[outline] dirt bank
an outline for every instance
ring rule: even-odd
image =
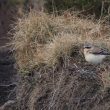
[[[14,12],[11,8],[7,7],[6,8],[5,2],[0,2],[0,106],[6,102],[7,101],[11,99],[15,99],[15,92],[12,90],[14,89],[16,85],[12,83],[14,83],[15,76],[16,74],[16,69],[15,71],[14,66],[15,60],[14,59],[10,48],[6,46],[10,41],[10,36],[9,38],[8,32],[10,29],[10,23],[11,25],[14,19]],[[10,85],[11,84],[13,85]]]

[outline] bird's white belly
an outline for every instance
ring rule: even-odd
[[[96,55],[92,54],[89,54],[85,55],[85,57],[86,61],[91,63],[96,64],[101,63],[106,56],[104,55]]]

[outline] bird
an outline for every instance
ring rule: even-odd
[[[98,46],[88,43],[84,45],[84,56],[86,61],[92,64],[97,64],[95,65],[102,63],[105,58],[110,55],[110,51],[109,53],[108,50],[104,48],[102,48]]]

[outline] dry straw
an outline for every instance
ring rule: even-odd
[[[59,60],[57,60],[61,57],[70,56],[70,53],[74,51],[74,46],[79,46],[85,42],[87,41],[89,42],[93,42],[104,43],[109,47],[110,36],[109,33],[110,29],[108,25],[104,26],[102,22],[97,21],[93,22],[92,20],[87,19],[79,18],[73,13],[74,14],[69,14],[69,16],[62,15],[60,16],[49,15],[45,13],[41,12],[37,12],[31,11],[28,15],[24,15],[22,18],[18,19],[18,20],[13,28],[14,31],[12,43],[13,45],[13,49],[15,50],[15,54],[16,62],[20,70],[21,69],[27,68],[29,69],[33,68],[35,65],[40,66],[38,65],[44,64],[53,66],[56,64],[58,64]]]
[[[70,55],[76,51],[75,48],[77,46],[78,46],[77,36],[78,38],[77,34],[76,37],[74,34],[74,36],[71,34],[61,33],[63,34],[58,35],[54,37],[53,42],[52,42],[49,44],[48,44],[46,48],[47,48],[46,57],[46,64],[51,65],[55,65],[59,63],[60,58],[62,58],[64,60],[72,56]]]

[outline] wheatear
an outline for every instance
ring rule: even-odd
[[[106,50],[108,49],[104,49],[97,46],[91,45],[93,44],[85,44],[84,47],[84,52],[85,60],[90,63],[93,64],[100,64],[106,57],[106,56],[110,55],[110,53]]]

